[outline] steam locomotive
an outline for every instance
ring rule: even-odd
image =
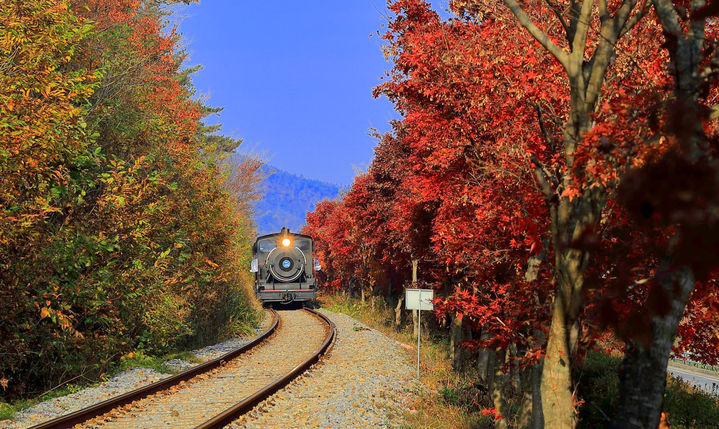
[[[313,260],[314,240],[308,235],[290,233],[289,228],[282,228],[280,233],[264,235],[257,238],[252,247],[253,258],[250,272],[254,272],[255,280],[254,291],[259,300],[264,303],[277,303],[288,304],[292,302],[307,302],[315,300],[317,295],[317,286],[314,271],[321,270],[318,262]]]

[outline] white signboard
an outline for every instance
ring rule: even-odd
[[[405,301],[407,310],[418,310],[417,325],[417,378],[419,381],[420,375],[420,351],[421,343],[420,345],[421,331],[421,310],[433,310],[433,306],[432,302],[434,295],[433,289],[413,289],[405,289]]]
[[[433,306],[432,301],[434,297],[434,289],[406,289],[406,298],[405,296],[406,309],[411,310],[433,310]]]

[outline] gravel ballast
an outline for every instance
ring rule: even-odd
[[[326,337],[326,324],[314,315],[302,310],[279,311],[280,323],[276,332],[257,346],[212,371],[196,376],[184,383],[134,402],[130,405],[83,423],[82,428],[105,429],[148,428],[157,429],[192,429],[215,416],[286,374],[312,354]]]
[[[402,426],[402,415],[413,397],[410,392],[415,386],[411,352],[394,340],[346,315],[325,310],[319,310],[337,325],[337,336],[333,348],[321,361],[289,385],[258,405],[249,413],[231,424],[231,428],[305,428],[309,427],[336,428],[381,428]],[[126,371],[97,386],[35,405],[17,414],[15,422],[0,422],[0,428],[25,428],[98,402],[168,376],[145,368],[139,368]],[[248,342],[251,338],[237,338],[193,352],[203,360],[212,359]],[[172,368],[185,369],[193,364],[184,361],[174,360],[166,363]],[[268,325],[271,318],[266,317],[261,330]]]
[[[230,428],[313,428],[378,428],[402,426],[402,413],[411,399],[410,391],[414,386],[414,369],[411,363],[411,353],[394,340],[346,315],[325,310],[319,310],[337,325],[337,337],[333,348],[323,360],[285,388],[257,406],[249,413],[231,424]]]

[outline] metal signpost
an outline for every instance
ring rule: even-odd
[[[421,334],[420,330],[421,324],[421,310],[433,310],[433,306],[432,302],[434,295],[434,291],[431,289],[405,289],[405,297],[406,309],[411,310],[418,310],[417,327],[417,378],[419,381],[420,375],[419,371],[420,367],[420,342]]]

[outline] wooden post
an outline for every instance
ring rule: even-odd
[[[412,281],[413,287],[416,286],[417,280],[418,260],[414,259],[412,261]]]
[[[404,294],[403,294],[399,297],[397,305],[395,309],[395,328],[396,332],[401,330],[402,318],[402,309],[405,297],[404,298]]]

